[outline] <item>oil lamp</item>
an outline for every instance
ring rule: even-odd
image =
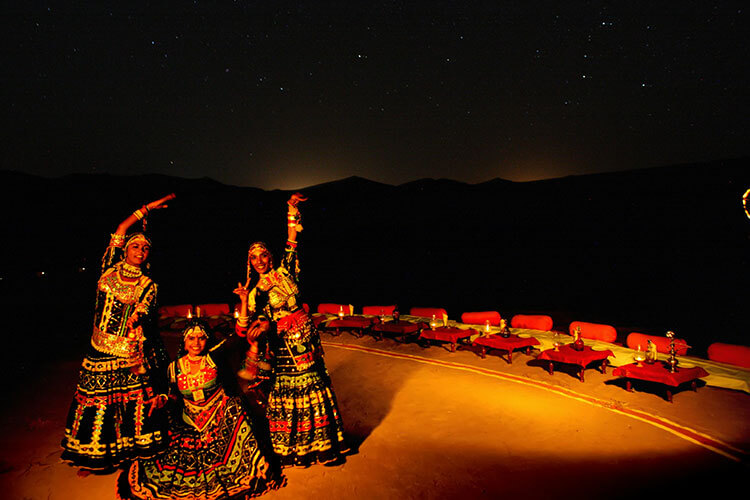
[[[490,321],[488,320],[485,321],[484,332],[484,336],[486,337],[490,335]]]
[[[187,319],[192,319],[192,309],[190,306],[188,309],[187,315]]]
[[[431,330],[435,330],[438,325],[438,323],[436,319],[436,315],[434,313],[430,322],[429,324],[431,329]]]
[[[641,366],[642,362],[646,359],[645,354],[641,349],[641,346],[642,345],[638,344],[637,349],[633,356],[633,358],[635,361],[637,366]]]
[[[561,345],[560,336],[559,334],[556,330],[553,336],[553,347],[555,351],[559,351],[559,349]]]
[[[342,304],[339,309],[338,316],[339,319],[343,319],[345,315]]]

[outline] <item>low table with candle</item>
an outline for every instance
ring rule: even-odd
[[[475,329],[462,329],[454,327],[443,326],[432,329],[423,329],[419,338],[425,340],[432,340],[446,342],[451,342],[451,347],[450,348],[451,352],[455,352],[456,348],[456,344],[459,339],[469,337],[478,333]]]
[[[666,386],[667,399],[671,404],[673,396],[673,388],[677,388],[681,385],[690,382],[692,390],[697,391],[697,380],[708,375],[707,371],[700,367],[677,367],[675,372],[671,372],[668,365],[662,362],[658,361],[652,364],[644,363],[634,363],[625,365],[618,367],[613,370],[613,375],[626,379],[626,390],[633,392],[631,379],[635,379],[649,381]]]
[[[600,371],[606,374],[607,358],[615,355],[611,350],[595,351],[590,346],[584,346],[582,351],[575,350],[571,344],[560,346],[558,350],[550,349],[541,352],[537,359],[548,361],[548,370],[550,374],[554,374],[554,362],[558,362],[577,365],[580,367],[579,376],[580,381],[583,382],[585,369],[588,364],[598,361],[600,362]]]
[[[372,325],[371,331],[378,340],[382,340],[384,335],[392,336],[399,342],[404,342],[408,336],[419,334],[420,330],[428,326],[422,322],[414,322],[397,319],[392,320],[380,320]]]
[[[351,331],[356,337],[360,337],[364,335],[364,330],[370,328],[377,319],[373,317],[354,315],[350,315],[346,316],[341,316],[326,323],[326,328],[335,330],[337,336],[342,329]]]
[[[508,337],[504,337],[499,334],[495,334],[487,336],[481,336],[474,341],[473,345],[481,347],[481,351],[480,355],[484,360],[488,349],[495,349],[507,352],[508,360],[508,364],[512,364],[512,354],[515,349],[525,349],[527,355],[530,354],[531,347],[541,343],[534,337],[523,338],[511,333]]]

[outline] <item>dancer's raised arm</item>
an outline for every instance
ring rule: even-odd
[[[298,206],[299,203],[309,199],[300,193],[296,193],[292,195],[287,203],[288,209],[287,217],[288,235],[287,246],[289,247],[296,248],[296,240],[298,232],[302,231],[301,216]]]
[[[150,211],[167,207],[167,202],[175,198],[177,196],[173,193],[170,194],[158,200],[156,200],[144,205],[135,211],[119,224],[115,234],[121,235],[125,235],[130,226],[147,216]]]

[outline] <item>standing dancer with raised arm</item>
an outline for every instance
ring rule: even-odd
[[[343,434],[343,427],[329,375],[325,366],[319,336],[310,316],[303,308],[299,295],[299,269],[297,251],[297,234],[301,231],[299,203],[307,199],[297,192],[288,202],[287,227],[287,242],[280,266],[274,269],[272,255],[264,242],[253,243],[248,250],[248,279],[246,284],[234,290],[241,300],[237,332],[246,336],[251,345],[242,375],[251,377],[257,373],[257,339],[264,334],[270,350],[273,370],[267,408],[267,415],[273,447],[283,466],[304,466],[341,460],[346,449]]]
[[[93,330],[88,351],[83,360],[75,395],[69,411],[62,443],[62,459],[82,468],[78,475],[84,476],[90,471],[111,471],[124,462],[139,457],[155,455],[166,443],[166,416],[161,409],[166,401],[166,369],[167,355],[157,331],[148,328],[155,306],[157,286],[143,271],[151,249],[151,241],[140,231],[126,237],[127,231],[134,223],[147,217],[150,211],[163,208],[175,195],[171,194],[140,208],[122,222],[114,233],[103,259],[102,274],[98,282]],[[115,262],[118,253],[122,258]]]

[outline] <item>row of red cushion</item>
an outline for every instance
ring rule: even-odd
[[[708,347],[708,358],[712,360],[750,368],[750,347],[739,345],[720,343],[714,343]],[[200,307],[200,316],[207,317],[229,315],[231,310],[228,304],[201,304],[194,307],[189,304],[165,306],[159,308],[159,318],[186,317],[189,311],[194,315]],[[571,336],[580,327],[581,337],[605,342],[614,343],[617,337],[616,329],[612,325],[574,321],[568,326]],[[512,317],[510,327],[517,328],[550,331],[553,327],[552,317],[545,315],[527,315],[519,314]],[[649,339],[655,344],[658,352],[669,353],[670,338],[633,332],[627,336],[626,345],[634,350],[639,346],[645,351]],[[489,321],[492,326],[499,326],[502,317],[498,311],[482,311],[480,312],[464,312],[461,317],[462,323],[482,325]],[[448,312],[442,308],[414,307],[409,310],[409,315],[429,318],[433,316],[441,320]],[[362,307],[362,314],[371,315],[392,315],[397,305],[376,305]],[[342,310],[348,314],[350,305],[345,304],[323,303],[318,305],[317,313],[337,314]],[[689,347],[684,339],[675,339],[676,351],[677,355],[685,355]]]

